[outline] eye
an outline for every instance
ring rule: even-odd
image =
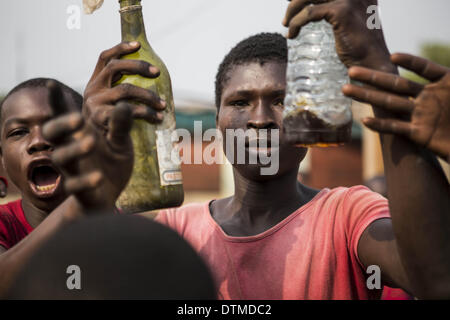
[[[284,100],[283,98],[279,98],[275,100],[274,100],[273,104],[277,106],[284,107]]]
[[[241,107],[248,106],[249,104],[247,100],[235,100],[228,103],[232,106],[234,106]]]
[[[12,137],[21,137],[27,134],[28,133],[28,129],[24,128],[18,128],[13,130],[8,133],[7,138]]]

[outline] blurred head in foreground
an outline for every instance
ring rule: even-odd
[[[212,278],[208,269],[201,259],[187,243],[175,232],[155,222],[139,216],[102,216],[85,219],[60,230],[33,256],[22,271],[7,298],[12,299],[212,299],[216,297]]]

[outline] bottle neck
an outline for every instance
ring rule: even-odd
[[[122,37],[122,41],[128,42],[133,41],[138,41],[142,43],[148,43],[146,35],[143,17],[141,4],[141,0],[119,0],[120,5],[121,25]]]

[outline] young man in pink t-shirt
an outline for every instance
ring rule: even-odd
[[[268,164],[233,164],[235,192],[231,197],[159,212],[156,220],[177,230],[205,259],[215,277],[219,299],[366,299],[380,298],[379,284],[402,288],[418,298],[450,298],[450,252],[447,237],[450,226],[449,213],[448,181],[431,153],[400,137],[389,135],[381,135],[389,201],[361,186],[318,190],[311,189],[297,181],[298,166],[306,155],[307,149],[293,147],[284,142],[282,127],[283,102],[286,86],[286,65],[287,55],[285,38],[276,34],[261,34],[242,41],[228,54],[221,65],[216,80],[217,128],[223,133],[228,129],[280,129],[280,146],[263,149],[279,155],[279,170],[271,175],[262,175],[260,170]],[[325,19],[333,25],[338,55],[348,67],[356,65],[397,73],[397,68],[390,60],[381,29],[368,30],[365,23],[367,6],[378,3],[373,0],[338,0],[307,6],[311,1],[291,1],[284,22],[289,28],[289,37],[294,37],[302,26],[310,21]],[[374,104],[375,117],[398,116],[382,112],[383,104]],[[247,144],[244,149],[247,156],[264,150]],[[116,146],[128,144],[126,126]],[[80,142],[75,140],[69,146],[73,151]],[[84,161],[95,160],[94,156],[83,156]],[[109,192],[103,192],[102,196],[111,201]],[[101,105],[96,105],[96,115],[102,109]],[[53,134],[55,143],[61,135]],[[120,105],[121,110],[126,114],[126,106]],[[72,159],[82,158],[72,153]],[[105,108],[103,115],[112,112]],[[111,62],[106,60],[104,68]]]

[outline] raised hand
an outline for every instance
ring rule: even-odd
[[[387,118],[369,118],[363,119],[363,123],[372,130],[382,133],[390,133],[404,136],[421,146],[426,147],[449,162],[450,158],[450,69],[439,65],[425,59],[407,54],[395,54],[391,56],[392,62],[409,70],[431,81],[431,83],[424,86],[395,75],[359,67],[354,67],[349,70],[350,77],[374,88],[352,85],[347,85],[343,87],[344,94],[359,101],[371,104],[376,107],[388,111],[391,116]]]
[[[68,194],[75,194],[82,205],[88,209],[110,209],[114,207],[115,200],[131,174],[133,158],[132,145],[128,133],[131,127],[132,120],[130,108],[124,103],[120,105],[113,111],[111,120],[108,125],[109,129],[106,136],[90,121],[85,121],[80,113],[66,113],[64,98],[58,85],[54,82],[48,82],[50,103],[54,113],[54,118],[45,124],[43,128],[43,136],[54,145],[55,149],[52,155],[52,161],[63,172],[64,180],[64,187]]]
[[[333,27],[336,43],[336,50],[341,60],[347,67],[354,66],[363,66],[383,71],[396,72],[396,68],[392,64],[389,59],[389,52],[387,48],[381,28],[371,30],[367,28],[367,21],[368,17],[367,10],[369,6],[378,5],[378,0],[292,0],[288,7],[282,24],[289,28],[288,38],[292,38],[296,37],[303,26],[310,22],[324,19],[330,23]]]
[[[162,120],[162,111],[165,107],[165,103],[153,92],[129,84],[112,85],[124,74],[138,74],[145,77],[155,77],[159,76],[159,70],[144,61],[124,60],[118,60],[122,55],[131,53],[139,49],[139,43],[122,43],[106,51],[101,54],[93,75],[86,88],[83,107],[83,114],[79,113],[66,114],[63,98],[59,87],[54,84],[49,84],[50,94],[50,102],[55,113],[56,118],[48,122],[43,129],[43,135],[56,146],[52,158],[54,162],[63,172],[66,179],[64,184],[67,191],[76,195],[79,201],[88,209],[111,209],[121,192],[125,187],[131,175],[133,164],[133,150],[132,143],[129,133],[131,129],[133,119],[143,119],[151,123],[155,123]],[[134,103],[123,102],[130,100]]]
[[[93,123],[107,131],[108,125],[107,125],[115,106],[120,100],[132,100],[137,103],[130,104],[133,118],[140,119],[144,119],[152,123],[158,122],[162,120],[163,116],[162,112],[167,104],[162,100],[154,92],[128,84],[112,85],[116,82],[125,74],[134,74],[149,78],[155,78],[159,76],[159,69],[146,62],[135,60],[120,60],[121,56],[132,53],[139,50],[140,46],[138,42],[123,42],[108,50],[101,53],[92,77],[89,81],[84,93],[83,116],[87,119],[91,119]]]

